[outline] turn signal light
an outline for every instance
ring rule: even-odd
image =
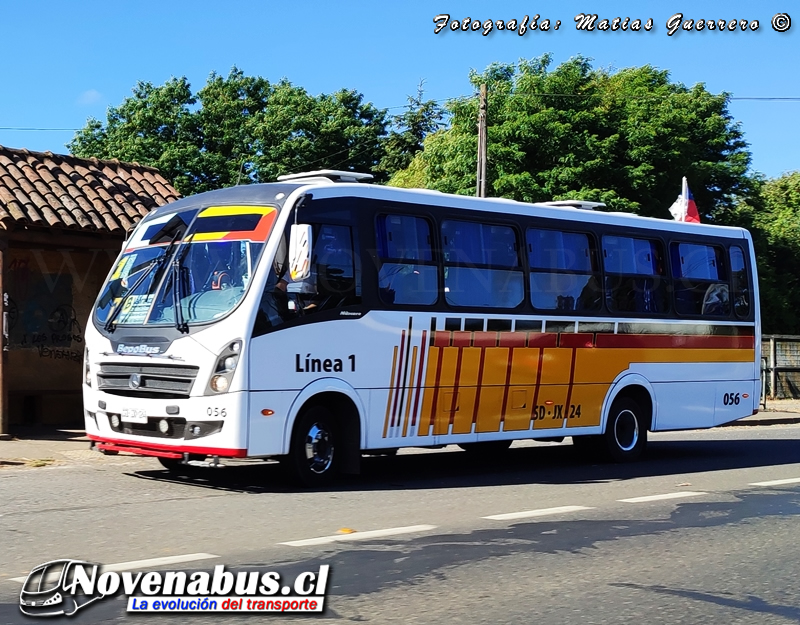
[[[270,409],[263,409],[260,413],[264,416],[272,416],[274,413],[274,411]]]

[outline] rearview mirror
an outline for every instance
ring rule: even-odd
[[[298,281],[307,279],[310,275],[311,263],[312,235],[312,229],[311,225],[305,224],[291,224],[289,247],[289,270],[292,281]]]

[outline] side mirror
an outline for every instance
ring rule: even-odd
[[[291,224],[289,247],[289,271],[292,281],[298,281],[306,279],[310,276],[311,270],[312,228],[309,224]]]

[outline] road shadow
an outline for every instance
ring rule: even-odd
[[[596,463],[586,458],[569,442],[512,448],[497,458],[482,459],[453,447],[422,453],[400,454],[393,457],[363,457],[361,475],[343,476],[325,492],[436,489],[531,484],[561,485],[602,483],[647,477],[677,475],[800,463],[800,444],[794,439],[760,439],[655,441],[650,444],[645,459],[631,464]],[[151,481],[179,483],[191,487],[247,493],[288,492],[297,489],[288,482],[278,463],[256,464],[220,468],[186,467],[174,473],[161,469],[146,470],[127,473],[129,477]]]
[[[10,436],[14,439],[21,440],[44,441],[88,441],[84,430],[78,427],[74,428],[60,428],[38,425],[34,426],[11,426],[10,431]]]

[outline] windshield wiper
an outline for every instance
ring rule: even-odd
[[[172,249],[177,239],[181,236],[181,232],[177,232],[162,255],[152,260],[132,286],[120,299],[116,307],[115,307],[104,325],[104,329],[108,332],[112,333],[115,329],[114,322],[118,316],[128,298],[133,294],[156,267],[160,267],[170,255]]]
[[[176,329],[182,333],[188,333],[189,329],[188,325],[184,317],[182,307],[182,287],[181,264],[183,256],[188,248],[184,245],[180,252],[175,254],[172,264],[173,298],[173,305]]]

